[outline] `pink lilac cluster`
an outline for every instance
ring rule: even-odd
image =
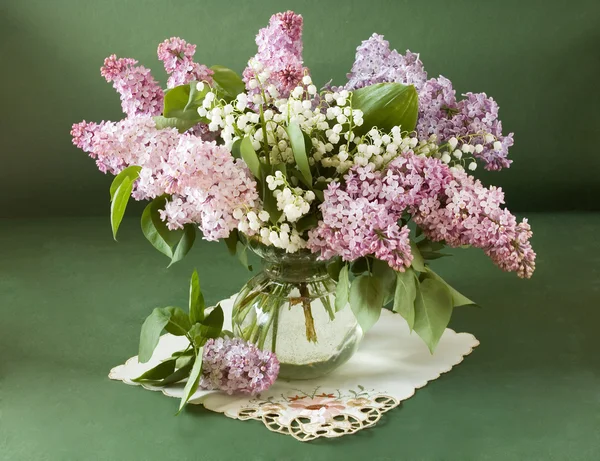
[[[367,40],[363,41],[356,51],[356,56],[351,72],[347,74],[348,81],[345,87],[348,91],[378,83],[391,82],[399,82],[409,85],[414,85],[418,91],[428,78],[418,54],[408,51],[403,56],[395,50],[390,50],[389,44],[382,35],[374,34]]]
[[[137,116],[124,119],[118,122],[103,122],[99,124],[83,122],[74,125],[71,134],[73,138],[73,143],[94,158],[99,169],[105,173],[117,174],[126,167],[132,165],[138,165],[150,171],[157,171],[161,164],[161,160],[179,143],[179,134],[176,129],[157,130],[153,118],[149,116]],[[146,194],[151,197],[164,193],[159,188],[158,193]]]
[[[193,81],[203,81],[212,84],[212,76],[214,72],[206,66],[196,63],[193,59],[196,49],[196,45],[190,44],[178,37],[173,37],[166,40],[159,45],[157,51],[158,59],[163,62],[166,72],[170,75],[167,84],[167,88],[172,88],[189,83]]]
[[[160,215],[171,229],[181,228],[184,224],[197,223],[208,241],[227,237],[237,224],[233,216],[235,209],[255,206],[258,199],[255,182],[244,163],[234,159],[229,151],[213,142],[206,142],[190,133],[181,134],[175,129],[156,129],[152,117],[131,117],[118,122],[105,122],[98,124],[83,122],[74,125],[72,131],[73,143],[94,158],[101,171],[117,174],[127,166],[134,165],[142,167],[132,196],[138,200],[151,199],[166,193],[173,195]]]
[[[101,75],[105,78],[108,83],[112,82],[115,89],[120,95],[121,103],[123,112],[129,117],[141,115],[148,115],[152,116],[161,114],[163,105],[163,91],[159,85],[151,75],[150,70],[142,66],[137,66],[138,61],[130,58],[117,58],[115,54],[105,58],[104,65],[101,69]]]
[[[458,138],[471,135],[471,144],[482,144],[483,150],[472,154],[483,161],[488,170],[497,170],[510,166],[511,161],[507,159],[509,147],[513,146],[513,132],[504,137],[502,133],[502,125],[498,118],[498,104],[484,93],[466,93],[463,100],[457,101],[455,92],[449,79],[441,76],[427,80],[427,75],[418,56],[409,51],[403,56],[395,50],[390,50],[389,43],[380,35],[374,34],[371,38],[365,41],[357,48],[356,57],[345,88],[351,90],[377,83],[388,82],[396,82],[408,85],[414,85],[419,95],[419,117],[416,131],[420,140],[428,139],[434,133],[437,137],[437,142],[443,143],[454,137]],[[492,143],[483,141],[485,134],[494,135],[494,141],[500,141],[501,149],[494,148]]]
[[[343,189],[338,181],[331,183],[325,193],[325,200],[320,208],[323,217],[316,228],[309,231],[308,247],[314,252],[319,252],[323,260],[339,255],[346,261],[352,261],[361,257],[374,254],[378,259],[385,261],[397,271],[404,271],[405,267],[409,266],[413,258],[410,247],[408,226],[398,226],[399,216],[390,212],[390,202],[384,194],[381,173],[373,170],[372,166],[352,168],[345,177],[345,185]]]
[[[203,389],[216,389],[224,391],[230,394],[239,393],[255,395],[265,391],[275,382],[279,372],[280,365],[274,353],[260,350],[254,345],[238,338],[230,339],[217,338],[208,340],[203,349],[203,357],[202,374],[199,387]]]
[[[371,166],[353,168],[345,177],[344,188],[333,182],[325,193],[325,201],[320,207],[324,219],[309,234],[308,247],[326,259],[338,254],[349,261],[372,253],[398,271],[409,265],[412,258],[408,241],[408,232],[403,229],[406,239],[398,239],[387,229],[399,221],[403,213],[408,212],[427,237],[434,241],[443,241],[450,246],[471,245],[482,249],[503,270],[516,272],[520,277],[529,278],[535,267],[535,255],[529,241],[532,234],[526,219],[519,223],[509,211],[501,207],[504,198],[501,190],[494,187],[488,189],[466,173],[450,168],[438,159],[408,153],[394,159],[384,171],[374,171]],[[383,245],[373,245],[379,240]]]
[[[504,194],[500,188],[493,187],[485,188],[480,181],[462,171],[452,171],[451,181],[446,181],[439,197],[425,200],[414,210],[413,219],[430,239],[436,241],[443,241],[448,245],[454,247],[469,245],[483,249],[496,265],[506,271],[515,271],[519,277],[530,278],[535,268],[535,255],[530,242],[532,233],[526,218],[520,222],[506,209],[501,207],[504,203]]]
[[[439,142],[444,142],[453,137],[459,138],[474,135],[469,140],[471,144],[481,144],[484,150],[472,154],[484,162],[487,170],[497,170],[509,167],[512,161],[507,158],[509,149],[514,143],[512,132],[505,136],[502,133],[502,124],[498,117],[499,107],[495,100],[484,93],[464,93],[464,99],[457,101],[455,91],[450,80],[442,76],[427,81],[419,93],[419,118],[417,126],[417,134],[422,140],[435,133]],[[493,143],[485,141],[484,134],[491,134],[502,146],[498,149],[493,147]]]
[[[249,62],[248,66],[242,74],[249,94],[252,95],[260,92],[260,88],[253,87],[250,82],[257,77],[256,68],[258,64],[262,71],[268,71],[266,81],[261,81],[264,90],[272,84],[281,98],[286,98],[294,88],[300,84],[307,69],[303,66],[302,53],[302,33],[303,21],[302,16],[289,11],[282,13],[278,13],[272,16],[268,26],[260,30],[256,38],[256,42],[258,46],[258,52]]]
[[[182,135],[177,146],[168,153],[161,165],[162,172],[166,186],[165,192],[172,195],[161,215],[171,229],[180,228],[189,223],[200,223],[200,227],[206,240],[215,240],[228,237],[232,230],[236,228],[238,221],[233,216],[236,209],[255,208],[258,196],[256,183],[244,162],[234,158],[229,150],[212,142],[206,142],[192,135]]]

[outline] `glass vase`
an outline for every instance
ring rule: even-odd
[[[233,329],[235,335],[255,344],[262,349],[275,352],[281,364],[279,377],[286,379],[311,379],[327,374],[347,361],[356,351],[363,334],[348,303],[336,313],[335,304],[336,281],[327,272],[327,261],[318,261],[316,255],[306,250],[290,254],[280,249],[264,245],[254,240],[249,240],[248,245],[262,260],[263,270],[244,285],[236,298],[233,309]]]

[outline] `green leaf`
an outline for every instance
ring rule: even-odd
[[[269,213],[269,221],[274,225],[276,225],[283,212],[277,208],[277,200],[274,195],[272,190],[270,190],[266,181],[263,181],[262,185],[263,187],[263,192],[262,196],[263,202],[263,209]]]
[[[236,139],[233,143],[231,149],[232,156],[237,159],[242,157],[241,156],[241,152],[240,148],[242,140],[241,137],[240,139]]]
[[[261,176],[260,162],[255,150],[252,146],[250,139],[246,135],[241,142],[240,147],[240,152],[242,158],[256,178],[260,180]]]
[[[467,305],[473,305],[477,306],[477,303],[476,303],[465,296],[455,289],[450,285],[441,277],[439,275],[429,268],[428,267],[425,273],[425,277],[428,278],[434,279],[442,283],[447,287],[451,294],[453,307],[457,307]]]
[[[402,131],[412,132],[415,128],[418,114],[418,95],[413,85],[407,86],[397,83],[378,83],[354,91],[352,98],[352,107],[363,112],[364,124],[354,129],[356,135],[362,135],[375,126],[385,131],[389,131],[395,126],[401,126]]]
[[[238,242],[237,245],[237,250],[236,248],[238,258],[241,263],[247,270],[251,271],[253,270],[252,265],[249,264],[247,252],[247,245],[242,244],[242,242]]]
[[[171,259],[173,255],[173,248],[182,237],[183,231],[179,229],[173,231],[169,230],[165,222],[161,220],[159,210],[165,208],[167,196],[157,197],[147,205],[142,213],[141,222],[142,231],[147,240],[159,251]]]
[[[192,368],[194,361],[192,357],[188,357],[185,365],[183,365],[179,368],[173,373],[162,380],[157,382],[150,383],[154,386],[160,387],[179,382],[180,381],[188,377]]]
[[[184,336],[188,332],[191,327],[190,317],[179,307],[168,306],[170,307],[161,308],[169,312],[170,316],[169,321],[164,328],[167,332],[177,336]]]
[[[328,273],[336,282],[339,281],[339,275],[344,265],[347,265],[342,260],[340,256],[333,258],[329,264],[327,264],[327,271]]]
[[[307,230],[311,229],[317,226],[319,218],[317,214],[313,213],[309,213],[303,217],[298,220],[296,224],[296,229],[300,234]]]
[[[195,323],[192,327],[188,333],[190,339],[193,346],[197,347],[201,347],[205,345],[207,338],[203,336],[202,331],[202,327],[201,323]]]
[[[164,308],[155,308],[151,314],[146,319],[143,324],[141,329],[138,360],[142,363],[149,361],[158,343],[162,331],[170,320],[170,312],[165,310]]]
[[[351,270],[351,271],[354,275],[358,275],[361,274],[369,269],[369,266],[366,257],[362,257],[357,259],[352,263]]]
[[[184,354],[183,354],[178,357],[177,356],[176,367],[177,369],[185,366],[190,363],[194,355],[194,351],[195,350],[191,349]]]
[[[421,252],[436,252],[444,248],[445,244],[442,242],[436,241],[432,241],[426,238],[425,238],[417,242],[417,246]]]
[[[420,272],[424,272],[426,269],[423,257],[422,256],[417,245],[411,239],[410,244],[411,250],[413,257],[411,267]]]
[[[224,321],[224,314],[221,306],[219,303],[208,315],[205,319],[201,321],[200,331],[203,337],[207,339],[214,338],[218,338],[222,330],[223,325]]]
[[[245,84],[238,74],[232,70],[223,66],[215,65],[210,68],[214,72],[212,76],[213,80],[217,83],[220,90],[227,96],[232,99],[236,98],[237,95],[245,91]]]
[[[369,274],[363,274],[356,278],[351,285],[349,299],[351,307],[361,327],[365,332],[371,328],[378,320],[383,306],[383,292],[381,282],[375,277]]]
[[[181,260],[185,257],[192,247],[195,241],[196,233],[196,226],[193,224],[188,224],[184,226],[183,233],[182,237],[175,247],[171,261],[168,267]]]
[[[290,123],[286,129],[294,155],[295,161],[301,176],[301,180],[307,187],[312,188],[312,175],[309,164],[305,144],[304,134],[297,123]]]
[[[223,240],[225,241],[228,251],[232,257],[236,254],[236,250],[237,244],[239,240],[238,232],[237,230],[233,230],[228,237]]]
[[[123,170],[117,175],[115,177],[110,187],[110,193],[111,201],[113,200],[117,189],[122,183],[125,178],[129,178],[133,183],[139,176],[139,172],[143,169],[139,166],[132,165],[128,167]]]
[[[178,414],[186,404],[197,389],[201,371],[202,367],[202,349],[200,349],[197,354],[196,358],[192,367],[189,375],[188,380],[184,388],[184,393],[180,403]]]
[[[149,370],[144,373],[138,377],[130,380],[134,382],[151,381],[157,381],[161,380],[165,378],[174,372],[176,363],[176,359],[169,359],[161,363]]]
[[[445,284],[433,278],[427,278],[418,286],[415,302],[415,311],[414,330],[424,341],[428,347],[431,353],[433,353],[450,320],[452,312],[452,297],[450,292]]]
[[[133,187],[133,181],[128,177],[124,177],[120,185],[116,188],[111,201],[111,212],[110,217],[113,237],[116,241],[116,236],[124,215]]]
[[[183,133],[191,128],[199,122],[196,120],[186,120],[178,118],[173,117],[171,118],[167,118],[163,116],[154,116],[153,119],[155,123],[157,129],[162,130],[160,129],[175,128],[181,133]]]
[[[234,338],[234,335],[232,331],[228,330],[222,330],[219,336],[223,338]]]
[[[167,118],[176,118],[181,120],[192,121],[196,124],[200,122],[202,118],[198,113],[198,108],[201,106],[205,96],[209,90],[208,84],[202,91],[197,91],[197,82],[194,81],[188,84],[182,85],[172,88],[169,92],[165,94],[164,101],[163,116]]]
[[[383,304],[385,305],[394,299],[396,282],[396,271],[390,267],[387,262],[375,259],[372,266],[372,274],[380,280],[384,299]]]
[[[204,319],[204,315],[205,303],[203,295],[201,291],[197,270],[194,270],[190,282],[189,305],[189,318],[192,324],[194,324]]]
[[[396,272],[396,284],[393,308],[393,311],[397,312],[406,320],[411,331],[413,330],[415,318],[415,309],[414,305],[416,296],[418,280],[414,271],[412,268],[408,268],[403,272]]]
[[[338,312],[343,309],[347,305],[349,301],[350,285],[348,269],[348,264],[344,264],[340,271],[336,288],[335,301],[335,311]]]
[[[142,232],[148,241],[159,251],[171,259],[169,266],[182,259],[188,253],[194,242],[196,233],[194,225],[186,225],[183,229],[169,230],[165,222],[161,220],[159,210],[165,208],[167,197],[162,196],[155,199],[147,205],[142,214],[141,221]]]

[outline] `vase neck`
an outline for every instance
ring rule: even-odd
[[[267,259],[262,259],[263,270],[271,279],[294,283],[311,282],[316,282],[328,278],[329,276],[327,271],[326,262],[313,260],[312,261],[300,260],[289,260],[283,259],[279,260]]]

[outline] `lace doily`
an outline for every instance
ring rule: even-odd
[[[266,392],[256,397],[235,395],[231,396],[219,391],[197,390],[189,403],[203,405],[209,410],[222,413],[231,418],[243,420],[260,420],[269,430],[290,435],[301,441],[309,441],[319,437],[340,437],[375,425],[383,414],[414,394],[415,390],[438,378],[440,374],[448,372],[480,343],[473,335],[446,329],[434,354],[430,354],[426,346],[415,333],[410,334],[408,326],[402,317],[384,309],[378,322],[365,336],[358,352],[345,364],[330,374],[314,380],[278,381]],[[140,364],[135,356],[110,371],[109,378],[133,385],[139,385],[131,381],[176,351],[184,348],[187,342],[186,338],[165,334],[161,338],[152,358],[148,363]],[[142,384],[145,389],[162,392],[166,396],[180,398],[183,393],[184,384],[176,384],[163,388]],[[231,313],[234,297],[220,302],[225,314],[225,329],[231,329]]]

